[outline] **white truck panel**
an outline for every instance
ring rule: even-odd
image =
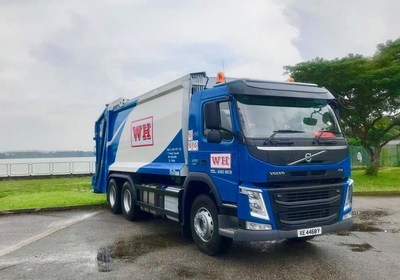
[[[137,104],[127,118],[123,126],[115,161],[109,168],[110,171],[137,172],[141,168],[151,163],[164,152],[182,129],[182,139],[187,133],[187,120],[188,116],[187,103],[190,97],[189,77],[173,82],[146,94],[137,100]],[[155,163],[154,166],[159,166],[162,168],[168,168],[168,164],[181,163],[180,174],[184,176],[187,171],[185,164],[185,159],[181,162],[175,162],[172,158],[169,162]],[[175,148],[181,149],[179,150],[186,160],[187,154],[185,146],[187,142],[181,139]]]

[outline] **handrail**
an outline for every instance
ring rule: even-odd
[[[48,159],[44,162],[43,159],[26,159],[26,161],[16,160],[12,159],[8,161],[4,160],[0,161],[0,178],[11,177],[20,177],[39,176],[62,175],[74,175],[93,174],[95,171],[95,159],[85,160],[78,159],[70,160],[67,157],[65,160],[61,159]]]

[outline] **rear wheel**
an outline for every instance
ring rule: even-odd
[[[107,191],[107,201],[109,210],[114,214],[118,214],[121,212],[120,197],[120,187],[119,189],[116,182],[114,179],[110,179],[112,180],[109,180]]]
[[[218,212],[217,208],[215,204],[211,198],[205,195],[199,195],[195,200],[192,206],[191,213],[191,230],[193,239],[200,251],[208,255],[213,255],[225,253],[227,251],[228,251],[232,244],[232,239],[219,235],[218,231],[219,227],[218,220]]]
[[[136,204],[136,203],[133,186],[127,181],[123,184],[121,195],[122,211],[123,215],[127,220],[131,221],[136,220],[142,217],[142,212],[140,208]]]

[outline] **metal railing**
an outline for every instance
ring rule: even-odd
[[[93,174],[95,171],[95,160],[89,160],[57,161],[52,161],[51,159],[48,161],[44,161],[36,162],[32,161],[20,162],[22,161],[14,162],[0,162],[0,177],[13,177],[36,176],[64,175],[74,175]]]

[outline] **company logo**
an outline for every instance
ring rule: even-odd
[[[188,141],[192,141],[193,139],[193,130],[188,130]]]
[[[133,147],[150,146],[154,145],[153,132],[153,117],[148,117],[146,118],[134,121],[131,122],[131,146]]]
[[[198,151],[198,140],[194,140],[192,141],[188,141],[188,151]]]
[[[304,157],[305,158],[302,158],[298,160],[292,162],[288,164],[289,166],[297,164],[305,161],[305,162],[309,163],[311,162],[313,157],[320,155],[326,152],[326,150],[324,150],[313,154],[311,153],[306,153]]]
[[[279,176],[287,174],[283,171],[279,171],[281,172],[269,172],[270,175],[275,176]]]
[[[220,154],[210,154],[210,167],[214,169],[231,169],[231,154],[229,153],[222,153]]]

